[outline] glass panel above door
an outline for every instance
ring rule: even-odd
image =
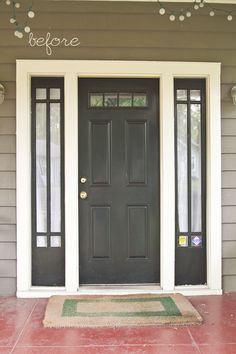
[[[120,93],[119,96],[119,107],[131,107],[132,105],[132,94],[130,93]]]
[[[113,108],[136,108],[134,109],[141,108],[147,108],[148,106],[148,98],[146,93],[126,92],[128,93],[122,92],[106,93],[102,92],[98,92],[96,93],[89,93],[88,101],[89,103],[89,107],[92,108],[106,108],[104,109]]]
[[[116,93],[112,94],[114,93],[108,93],[106,94],[105,92],[104,97],[104,106],[107,107],[117,107],[118,103],[118,94]]]
[[[103,105],[103,94],[101,94],[91,93],[89,97],[89,103],[90,107],[102,107]]]
[[[136,107],[146,107],[147,105],[147,95],[145,94],[134,93],[133,98],[133,106]]]

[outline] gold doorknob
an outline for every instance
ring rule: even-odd
[[[87,194],[85,191],[81,191],[80,194],[80,198],[82,199],[86,199],[88,195]]]

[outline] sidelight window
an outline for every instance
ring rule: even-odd
[[[64,197],[64,165],[64,136],[63,127],[64,125],[63,78],[32,78],[32,245],[33,267],[33,285],[47,285],[50,278],[50,284],[59,285],[63,285],[64,274],[64,205],[63,201]],[[57,268],[56,264],[63,265]]]
[[[189,284],[189,279],[191,279],[191,284],[205,283],[205,259],[206,237],[206,196],[205,154],[205,81],[197,79],[175,79],[175,123],[176,175],[176,274],[176,284]],[[182,256],[189,261],[190,267],[184,268],[185,261],[181,260]],[[191,272],[191,265],[195,264],[192,271],[197,273],[196,278]]]

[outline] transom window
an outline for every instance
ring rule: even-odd
[[[92,108],[144,108],[148,106],[148,102],[147,95],[146,93],[118,92],[110,93],[102,93],[96,92],[98,93],[89,93],[89,107]]]

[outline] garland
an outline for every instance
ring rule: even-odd
[[[235,14],[236,16],[236,10],[227,10],[222,8],[216,7],[206,2],[206,0],[193,0],[192,4],[180,10],[174,10],[170,8],[170,5],[164,5],[161,0],[157,0],[159,7],[158,13],[162,16],[167,15],[170,21],[172,22],[176,20],[183,22],[186,18],[190,18],[196,11],[205,7],[209,10],[209,16],[213,17],[218,14],[219,15],[224,15],[228,21],[232,21]],[[11,6],[12,12],[9,22],[15,26],[14,35],[20,39],[22,39],[25,33],[30,33],[31,29],[28,24],[28,20],[35,18],[35,13],[33,10],[33,0],[31,1],[26,10],[26,20],[22,24],[17,18],[17,10],[21,9],[21,4],[19,1],[9,0],[0,0],[0,3],[4,2],[6,6]]]
[[[178,11],[177,10],[173,10],[168,6],[164,5],[161,1],[162,0],[157,0],[159,7],[159,14],[162,16],[166,15],[168,16],[170,21],[172,22],[176,20],[176,19],[182,22],[187,18],[190,18],[193,14],[195,12],[205,7],[209,10],[209,17],[213,17],[218,14],[219,15],[224,15],[228,21],[232,21],[233,19],[233,15],[236,15],[236,10],[227,10],[220,7],[216,7],[206,2],[206,0],[193,0],[193,3],[187,7],[183,8],[182,9]]]
[[[12,12],[11,16],[9,20],[12,25],[14,25],[15,29],[14,31],[14,35],[20,39],[22,39],[24,35],[24,33],[30,33],[31,29],[28,24],[28,20],[33,18],[35,17],[35,13],[33,10],[33,0],[31,1],[26,10],[26,14],[25,16],[26,18],[24,22],[20,22],[18,19],[17,12],[21,7],[21,3],[19,1],[7,0],[0,0],[0,3],[5,1],[5,5],[11,7],[12,11]]]

